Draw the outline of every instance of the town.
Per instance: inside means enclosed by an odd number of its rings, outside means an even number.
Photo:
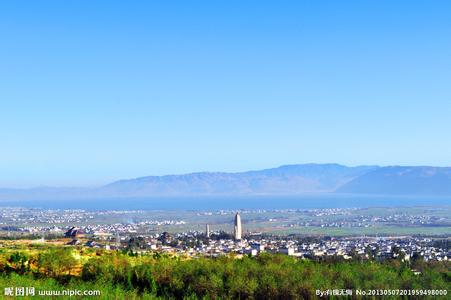
[[[395,258],[407,261],[420,258],[426,261],[447,261],[451,254],[449,248],[449,235],[430,236],[420,235],[379,235],[337,236],[298,234],[288,234],[282,235],[268,232],[244,230],[243,224],[250,224],[242,216],[268,215],[267,211],[250,211],[234,212],[228,211],[206,212],[190,212],[199,218],[217,216],[234,221],[231,232],[216,224],[204,223],[202,229],[193,230],[188,226],[190,221],[175,218],[176,213],[161,212],[155,213],[154,219],[149,219],[147,211],[120,211],[50,210],[19,208],[4,208],[1,215],[0,226],[3,239],[30,239],[33,244],[50,243],[97,249],[129,251],[137,254],[150,252],[165,253],[190,257],[232,255],[239,257],[244,255],[255,256],[261,253],[279,253],[306,259],[320,260],[329,259],[359,259],[363,260],[372,259],[381,261]],[[381,222],[407,222],[411,224],[433,222],[448,224],[449,220],[443,216],[414,215],[410,216],[406,213],[389,214],[384,216],[367,216],[353,217],[357,209],[315,209],[302,212],[304,216],[312,216],[319,219],[296,223],[298,227],[308,226],[307,222],[322,228],[342,223],[335,221],[327,221],[326,217],[348,216],[348,221],[359,226],[368,219],[374,227],[374,220]],[[294,211],[279,211],[270,212],[274,215],[288,215]],[[277,217],[265,220],[264,224],[277,222]],[[135,219],[124,222],[117,222],[131,217]]]

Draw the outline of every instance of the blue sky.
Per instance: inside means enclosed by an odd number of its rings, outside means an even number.
[[[121,178],[199,171],[237,171],[308,162],[336,162],[344,164],[425,165],[451,166],[451,2],[446,1],[85,1],[1,1],[0,9],[0,187],[24,187],[42,185],[97,185]]]

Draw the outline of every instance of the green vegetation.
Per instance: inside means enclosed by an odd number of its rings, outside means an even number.
[[[0,251],[0,287],[34,286],[38,290],[58,290],[67,289],[90,290],[101,290],[101,299],[277,299],[291,299],[314,298],[316,289],[449,289],[451,279],[450,264],[446,262],[426,263],[420,260],[407,263],[400,260],[392,260],[382,263],[371,261],[355,261],[347,262],[332,258],[327,261],[314,261],[297,259],[289,256],[265,254],[255,257],[242,257],[226,256],[214,259],[210,258],[202,258],[190,259],[182,257],[157,254],[140,255],[133,253],[98,251],[60,247],[28,251]],[[413,268],[422,273],[415,275]]]
[[[360,228],[335,228],[331,227],[327,228],[315,227],[289,228],[271,231],[272,234],[281,235],[298,234],[302,234],[306,236],[317,235],[324,236],[332,236],[336,237],[345,236],[358,236],[365,235],[369,236],[384,235],[394,236],[399,235],[424,236],[443,236],[451,232],[451,227],[411,227],[389,226],[374,226],[376,227]]]

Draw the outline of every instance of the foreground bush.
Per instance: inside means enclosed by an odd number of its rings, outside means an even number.
[[[13,257],[3,259],[0,288],[7,286],[34,286],[41,289],[58,289],[101,290],[102,299],[231,299],[304,299],[315,298],[316,289],[449,289],[451,274],[448,262],[421,265],[422,274],[416,275],[411,270],[411,266],[399,261],[390,261],[385,263],[367,262],[315,262],[286,256],[265,254],[258,257],[244,257],[238,260],[232,257],[185,259],[161,255],[133,256],[116,252],[103,252],[80,259],[50,259],[56,255],[67,258],[73,250],[51,250],[41,253],[36,257],[15,253]]]

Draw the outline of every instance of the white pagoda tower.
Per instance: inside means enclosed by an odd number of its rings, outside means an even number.
[[[234,225],[234,236],[235,240],[241,240],[242,238],[242,231],[241,218],[239,213],[238,212],[235,216]]]

